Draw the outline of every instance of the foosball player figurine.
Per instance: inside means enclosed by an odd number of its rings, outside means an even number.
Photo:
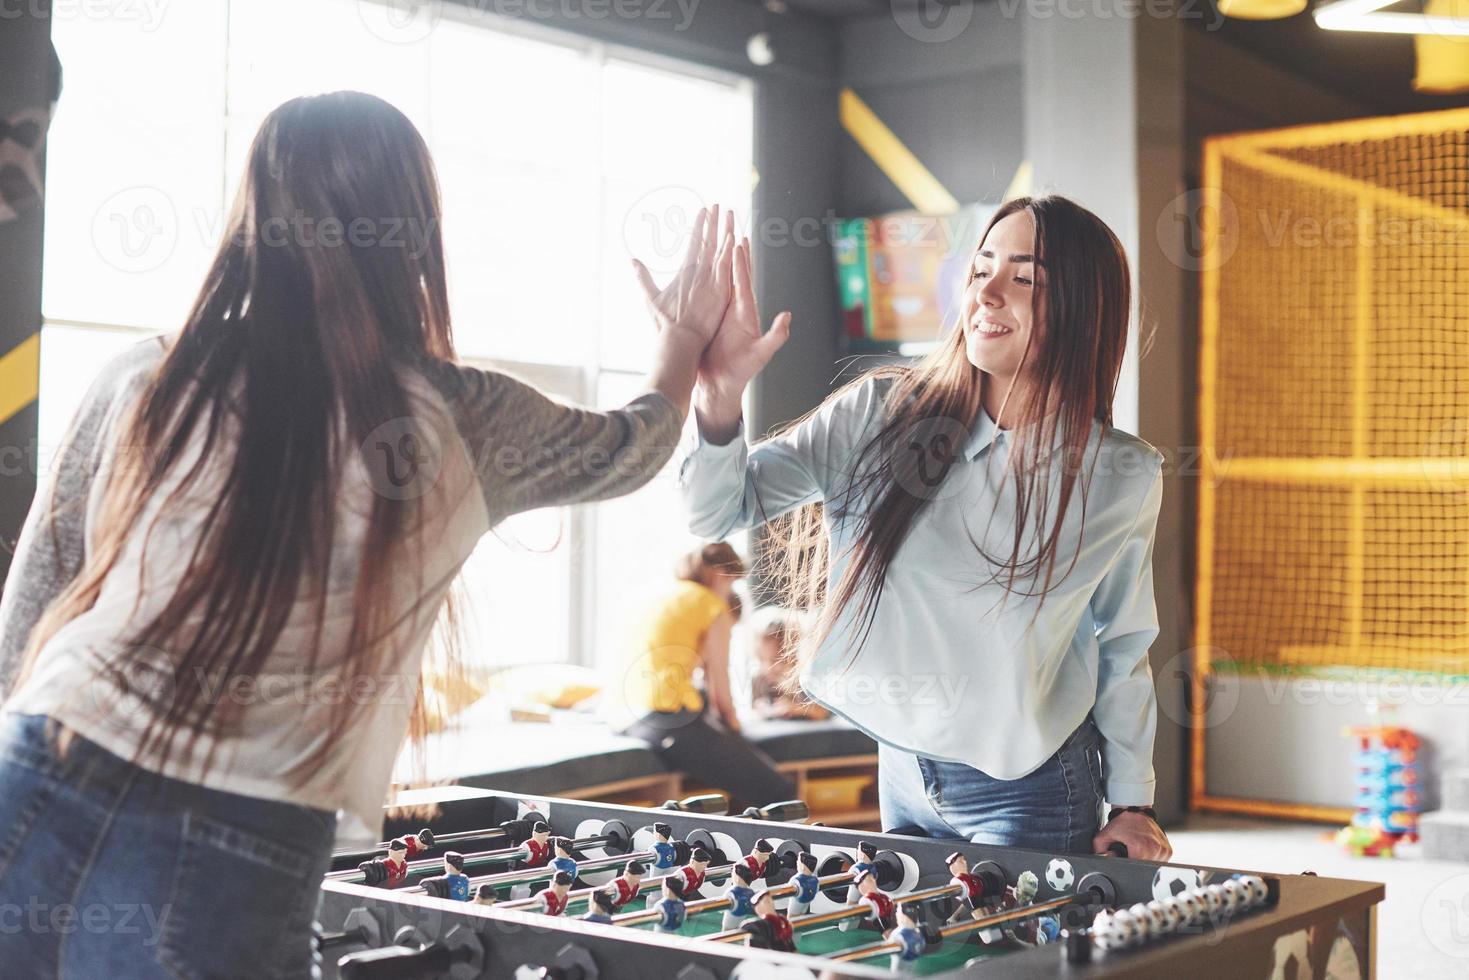
[[[927,945],[927,938],[906,909],[900,905],[895,910],[896,927],[884,937],[889,941],[898,945],[900,949],[890,955],[890,968],[894,970],[911,969],[911,965],[921,957]]]
[[[568,873],[575,882],[579,872],[576,861],[573,855],[571,840],[565,837],[557,837],[551,840],[554,856],[549,864],[558,871]]]
[[[953,922],[981,907],[985,898],[984,886],[977,877],[970,873],[967,857],[962,852],[956,851],[945,857],[945,863],[951,874],[950,882],[963,888],[954,912],[947,921]]]
[[[683,887],[682,892],[684,896],[697,897],[705,881],[707,867],[712,855],[705,849],[701,847],[693,850],[688,863],[679,869],[676,876],[681,878]]]
[[[770,859],[774,852],[773,846],[766,839],[760,838],[752,847],[750,853],[744,856],[740,862],[750,867],[754,873],[753,880],[767,879]]]
[[[454,851],[448,851],[443,855],[445,874],[449,892],[448,897],[457,901],[468,901],[470,897],[469,878],[464,872],[464,858],[461,853]]]
[[[407,873],[407,844],[405,838],[396,838],[388,843],[387,854],[383,857],[376,858],[358,865],[359,870],[363,873],[365,884],[395,889],[405,881]]]
[[[589,894],[588,905],[588,910],[581,918],[586,921],[608,924],[612,923],[612,915],[615,909],[615,897],[609,890],[597,889]]]
[[[653,825],[655,841],[650,849],[657,855],[653,865],[653,870],[664,872],[673,870],[677,864],[677,850],[672,840],[672,830],[668,824],[659,822]]]
[[[860,896],[855,883],[857,877],[865,871],[872,871],[875,866],[877,850],[875,846],[866,841],[859,841],[857,848],[858,856],[857,860],[849,869],[854,876],[853,882],[848,891],[848,904],[854,904],[859,900]]]
[[[564,872],[557,872],[553,877],[549,886],[540,893],[544,913],[553,916],[559,916],[563,914],[569,901],[569,892],[574,880],[572,876]]]
[[[869,928],[875,927],[879,932],[885,935],[895,927],[895,904],[892,899],[879,889],[876,877],[873,871],[867,869],[859,874],[854,884],[859,894],[859,902],[869,906],[869,911],[864,920],[853,918],[841,920],[840,928],[845,931],[855,927],[860,923]]]
[[[626,864],[623,873],[607,885],[614,911],[620,910],[640,894],[642,878],[646,872],[645,865],[633,859]]]
[[[752,901],[755,917],[741,925],[740,929],[750,934],[749,945],[755,948],[789,952],[796,952],[794,931],[788,918],[776,911],[773,897],[767,889],[754,894]]]
[[[425,829],[416,834],[406,835],[403,839],[406,846],[406,857],[410,860],[425,852],[434,845],[434,837],[430,829]]]
[[[678,931],[685,921],[686,911],[684,900],[686,892],[682,878],[676,875],[669,875],[662,879],[662,896],[653,908],[660,914],[655,926],[655,931],[663,933],[673,933]]]
[[[793,917],[807,914],[818,891],[820,880],[816,872],[818,866],[816,857],[808,852],[801,852],[797,857],[795,874],[788,883],[795,889],[789,904],[788,913]]]
[[[473,901],[475,905],[490,906],[495,905],[498,900],[494,885],[486,883],[477,887]]]
[[[1004,928],[1003,933],[1010,938],[1027,945],[1036,945],[1048,943],[1058,938],[1060,931],[1058,922],[1048,917],[1037,917],[1012,924]],[[1039,891],[1039,879],[1033,872],[1026,870],[1018,876],[1016,884],[1007,890],[1006,896],[1001,905],[1001,909],[1006,910],[1031,904]]]
[[[424,879],[422,885],[426,893],[434,897],[451,899],[457,901],[468,901],[470,897],[469,879],[464,873],[464,859],[461,853],[450,851],[443,854],[444,874],[440,876]]]
[[[755,892],[751,885],[758,873],[745,863],[736,863],[731,870],[731,882],[725,894],[730,903],[723,912],[721,931],[731,931],[755,914],[752,903]]]
[[[551,858],[551,846],[549,841],[551,829],[544,821],[537,821],[533,826],[531,836],[521,844],[519,859],[524,866],[529,868],[545,866]]]

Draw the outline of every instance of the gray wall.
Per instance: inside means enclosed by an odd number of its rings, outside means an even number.
[[[0,356],[8,354],[39,331],[41,322],[41,276],[43,208],[34,206],[13,220],[0,223]],[[0,34],[0,119],[25,108],[46,107],[50,98],[52,64],[49,7],[38,13],[25,4],[19,15],[5,19]],[[34,400],[0,425],[0,584],[6,577],[17,538],[35,491],[37,475],[29,461],[35,459],[39,404]]]
[[[916,39],[892,16],[846,21],[840,29],[840,82],[856,92],[961,203],[1000,201],[1024,155],[1024,117],[1023,20],[1006,16],[999,3],[974,6],[961,32],[942,41]],[[854,141],[844,136],[840,144],[840,202],[845,216],[867,215],[911,208],[908,201]]]

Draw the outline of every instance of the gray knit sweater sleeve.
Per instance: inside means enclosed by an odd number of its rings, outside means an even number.
[[[537,508],[603,500],[631,492],[650,481],[672,457],[678,443],[683,422],[681,411],[663,394],[651,391],[614,410],[600,411],[556,401],[529,384],[503,372],[447,362],[432,362],[424,371],[447,402],[470,455],[485,498],[491,526],[516,513]]]
[[[86,557],[86,516],[95,480],[122,410],[163,357],[164,344],[161,338],[152,338],[135,345],[108,363],[91,385],[50,465],[39,474],[36,493],[16,544],[16,550],[0,598],[0,702],[9,695],[31,632],[46,607],[77,577]]]

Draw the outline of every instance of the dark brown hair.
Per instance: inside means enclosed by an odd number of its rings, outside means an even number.
[[[117,468],[105,487],[97,542],[80,574],[43,615],[30,640],[21,676],[33,667],[40,649],[61,626],[92,607],[154,493],[173,487],[144,533],[145,544],[185,494],[207,494],[208,509],[176,592],[160,612],[126,640],[130,650],[164,648],[175,673],[140,740],[139,757],[152,748],[166,761],[183,731],[190,747],[203,732],[228,730],[239,707],[209,696],[209,677],[254,677],[270,658],[298,595],[316,598],[315,647],[305,652],[308,673],[328,667],[346,680],[379,672],[394,653],[383,640],[403,621],[402,596],[391,593],[389,571],[411,558],[403,552],[429,502],[372,493],[353,599],[350,638],[345,663],[318,664],[345,467],[376,427],[413,415],[399,368],[419,357],[453,359],[437,179],[427,146],[409,119],[382,99],[351,91],[290,100],[269,113],[254,139],[225,233],[188,317],[123,425],[119,443],[145,464]],[[287,777],[303,783],[331,750],[352,716],[351,698],[333,703],[329,737]],[[421,690],[409,726],[416,740],[426,728]],[[201,478],[214,458],[225,476],[219,488]]]
[[[1096,215],[1062,196],[1012,198],[993,214],[980,237],[981,244],[998,221],[1023,210],[1032,214],[1035,232],[1032,254],[1045,263],[1047,275],[1035,294],[1036,310],[1020,369],[1038,381],[1012,413],[1008,396],[999,422],[1018,420],[1007,467],[1015,482],[1017,506],[1010,555],[989,555],[971,533],[981,572],[988,565],[988,581],[1003,580],[1006,593],[1044,597],[1053,587],[1062,523],[1079,489],[1084,519],[1086,483],[1079,479],[1093,421],[1108,427],[1127,336],[1131,281],[1125,252],[1119,240]],[[771,543],[761,550],[762,568],[788,608],[820,610],[814,627],[803,639],[801,657],[807,660],[827,637],[845,606],[857,602],[856,627],[846,646],[852,659],[870,630],[887,570],[914,523],[934,495],[921,490],[939,486],[963,451],[964,439],[980,412],[984,375],[968,360],[964,330],[956,323],[936,349],[914,365],[881,367],[857,378],[827,398],[838,400],[874,378],[890,382],[882,427],[856,454],[844,485],[824,502],[805,506],[773,522]],[[822,520],[823,506],[856,517],[856,532],[845,570],[828,598],[827,585],[830,558]],[[1053,467],[1044,464],[1057,437],[1062,443],[1060,484],[1052,494]],[[1039,550],[1024,555],[1023,543],[1032,529]],[[786,427],[800,426],[820,408]],[[937,459],[937,477],[925,468]],[[1057,512],[1047,512],[1053,494]],[[966,286],[975,276],[971,261]]]

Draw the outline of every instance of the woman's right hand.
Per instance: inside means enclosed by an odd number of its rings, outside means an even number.
[[[712,443],[724,443],[734,436],[740,416],[742,398],[746,385],[772,358],[789,337],[791,315],[787,310],[776,316],[769,331],[762,333],[758,306],[754,295],[750,243],[746,237],[734,249],[732,276],[733,294],[716,332],[700,360],[694,403],[701,434]],[[725,232],[727,238],[732,235],[732,227],[727,220]]]

